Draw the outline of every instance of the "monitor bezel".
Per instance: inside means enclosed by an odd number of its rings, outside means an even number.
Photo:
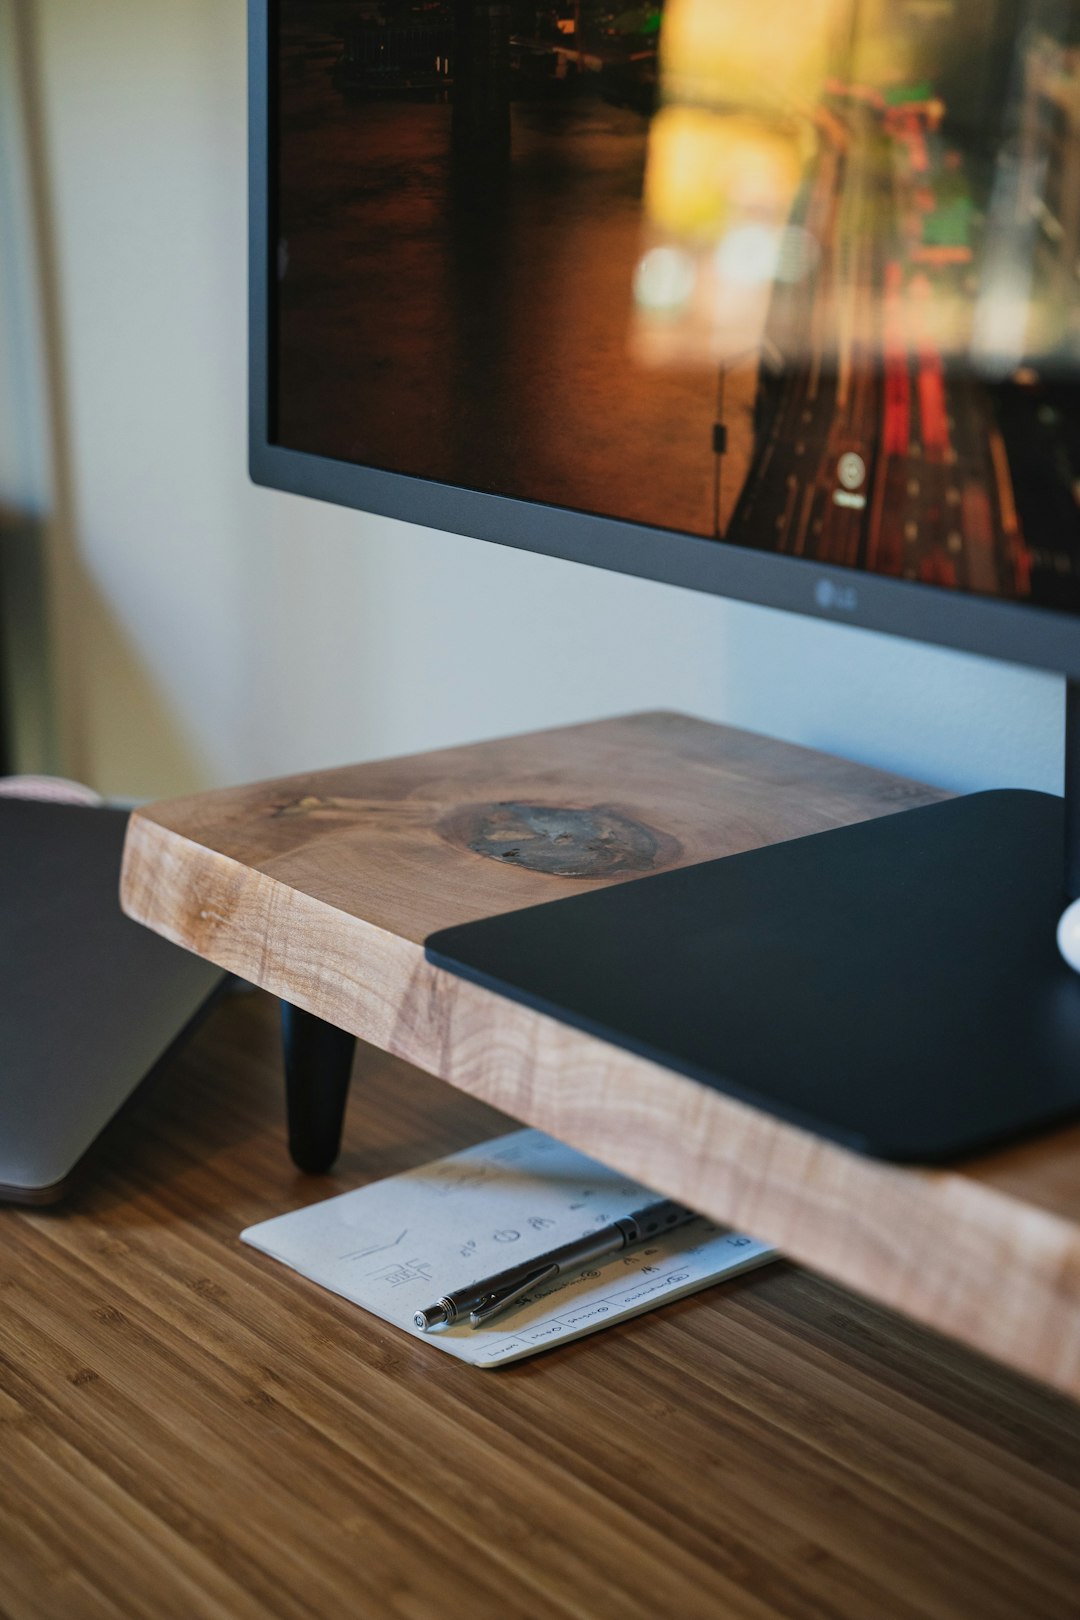
[[[249,471],[255,484],[423,526],[736,600],[1080,678],[1080,615],[827,565],[617,519],[436,482],[286,448],[271,438],[273,370],[271,346],[275,253],[270,182],[275,133],[271,123],[272,69],[269,38],[278,0],[248,0],[249,276]]]

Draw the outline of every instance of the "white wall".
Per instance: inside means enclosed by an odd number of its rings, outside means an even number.
[[[40,512],[45,498],[43,363],[38,337],[40,324],[34,262],[28,226],[31,214],[28,176],[21,136],[22,103],[12,0],[0,0],[0,502],[26,515]]]
[[[647,706],[674,706],[803,741],[958,788],[1005,783],[1060,789],[1061,683],[1050,678],[395,524],[249,487],[245,473],[245,305],[244,0],[24,0],[36,20],[56,259],[76,560],[79,684],[73,755],[98,788],[122,796],[157,795]]]

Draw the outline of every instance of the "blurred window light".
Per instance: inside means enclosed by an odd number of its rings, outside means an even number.
[[[780,255],[781,232],[759,224],[736,226],[723,237],[716,250],[716,265],[721,275],[733,284],[752,285],[772,281],[775,277]]]
[[[658,246],[646,252],[638,263],[634,280],[634,294],[637,304],[644,309],[655,312],[678,311],[685,306],[693,294],[697,273],[693,257],[683,249],[671,246]]]

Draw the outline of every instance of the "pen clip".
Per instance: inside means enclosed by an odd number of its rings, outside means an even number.
[[[470,1327],[477,1328],[512,1306],[533,1289],[558,1276],[560,1269],[558,1263],[551,1263],[536,1268],[521,1280],[498,1292],[493,1292],[480,1300],[470,1313]]]

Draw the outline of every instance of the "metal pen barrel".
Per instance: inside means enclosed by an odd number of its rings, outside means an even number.
[[[414,1318],[415,1325],[425,1331],[437,1326],[450,1325],[480,1309],[494,1297],[506,1291],[526,1289],[532,1275],[558,1275],[562,1268],[578,1270],[619,1251],[628,1245],[644,1241],[694,1218],[693,1212],[670,1200],[660,1200],[623,1217],[591,1234],[586,1234],[541,1255],[478,1281],[461,1290],[449,1293],[434,1304],[416,1312]]]
[[[492,1294],[514,1286],[534,1268],[538,1271],[572,1261],[577,1266],[584,1266],[615,1252],[625,1246],[626,1238],[617,1227],[606,1226],[593,1237],[579,1238],[535,1258],[483,1279],[467,1288],[445,1296],[434,1305],[416,1313],[414,1319],[417,1326],[425,1329],[442,1325],[451,1325],[460,1318],[465,1317]]]

